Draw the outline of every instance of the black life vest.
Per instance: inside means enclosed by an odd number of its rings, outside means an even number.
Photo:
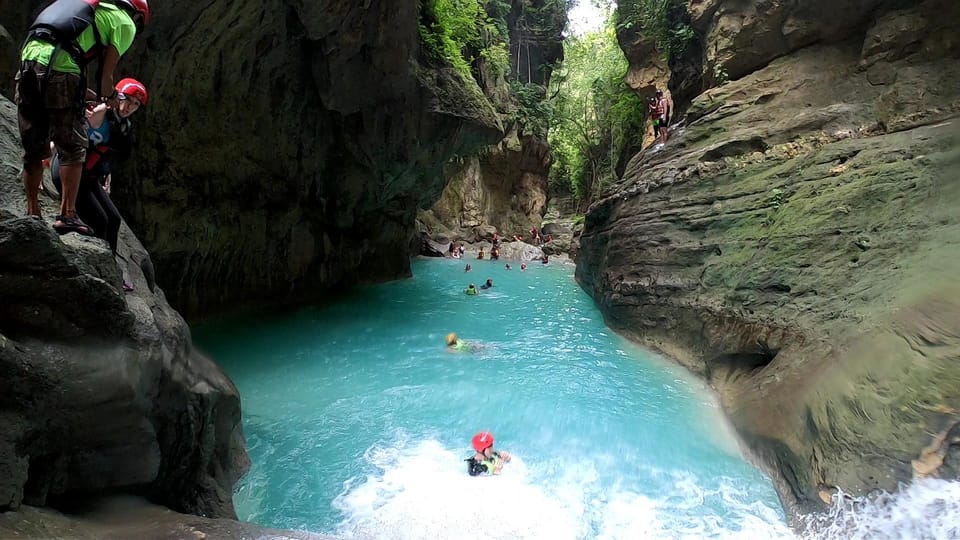
[[[28,40],[35,39],[52,43],[68,53],[81,70],[93,60],[100,56],[104,48],[101,37],[96,27],[95,20],[96,9],[99,5],[100,0],[56,0],[51,4],[41,11],[29,29]],[[88,27],[92,27],[95,39],[94,45],[89,51],[84,52],[76,40]],[[51,65],[55,59],[51,56]]]

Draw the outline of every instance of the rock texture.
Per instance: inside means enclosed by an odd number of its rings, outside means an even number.
[[[834,2],[827,11],[848,22],[846,42],[795,49],[823,31],[837,38],[837,22],[800,24],[798,7],[769,18],[748,10],[738,33],[711,36],[715,56],[736,67],[739,79],[699,95],[688,108],[687,127],[674,136],[664,151],[635,156],[620,181],[587,214],[578,263],[577,278],[596,299],[613,327],[678,359],[715,385],[738,431],[777,480],[784,503],[801,512],[823,506],[819,494],[836,487],[857,495],[929,474],[956,478],[960,413],[960,289],[954,276],[960,271],[960,155],[957,150],[960,127],[960,42],[947,36],[960,20],[957,7],[940,2],[913,3],[903,10],[871,10],[876,2]],[[717,2],[711,20],[726,18],[736,9],[799,5],[792,2]],[[738,60],[735,43],[756,43]]]
[[[522,235],[527,237],[530,227],[539,227],[546,211],[547,195],[547,178],[552,160],[549,145],[539,137],[529,136],[519,139],[514,131],[511,136],[479,156],[468,157],[452,165],[449,183],[432,209],[420,213],[420,220],[430,227],[431,235],[471,241],[474,236],[486,238],[495,230],[502,236]]]
[[[484,93],[494,105],[509,130],[499,143],[451,163],[445,172],[448,182],[440,198],[431,209],[421,212],[419,218],[433,238],[448,238],[473,242],[481,238],[488,239],[494,230],[507,237],[517,234],[526,236],[531,227],[540,227],[547,208],[547,181],[552,161],[550,146],[543,136],[531,133],[532,129],[515,120],[519,105],[508,84],[502,77],[493,77],[482,57],[476,61],[475,70]],[[562,32],[567,16],[557,5],[540,0],[513,0],[505,22],[510,36],[510,59],[512,81],[548,87],[554,64],[563,59]]]
[[[217,366],[192,348],[189,329],[152,281],[149,255],[126,227],[121,230],[119,258],[115,260],[105,242],[72,234],[60,237],[49,227],[59,200],[48,197],[41,202],[48,211],[43,221],[22,216],[25,206],[19,171],[19,144],[15,106],[0,96],[0,298],[0,458],[0,511],[24,505],[62,504],[100,492],[121,491],[140,493],[176,510],[214,517],[235,517],[231,499],[233,485],[248,466],[240,420],[240,402],[235,386]],[[135,291],[125,294],[120,287],[124,278],[134,283]]]
[[[302,531],[277,530],[258,526],[254,524],[225,519],[215,519],[177,513],[145,502],[136,498],[113,497],[85,502],[81,508],[75,508],[68,516],[51,510],[23,506],[18,511],[0,514],[0,538],[68,538],[72,540],[171,540],[196,539],[237,540],[334,540],[328,536]]]
[[[149,111],[137,119],[136,161],[114,181],[114,197],[154,259],[159,284],[169,293],[171,303],[188,317],[250,305],[317,300],[332,288],[408,275],[416,209],[430,207],[446,184],[440,168],[454,154],[465,155],[502,137],[500,122],[479,89],[453,69],[430,59],[419,46],[417,0],[358,2],[350,0],[187,1],[175,0],[153,6],[150,27],[120,63],[120,74],[134,74],[149,86]]]

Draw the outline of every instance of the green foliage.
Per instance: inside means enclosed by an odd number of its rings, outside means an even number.
[[[509,70],[509,55],[506,43],[507,33],[505,19],[493,18],[487,12],[488,3],[496,13],[506,7],[509,13],[509,3],[502,0],[422,0],[419,28],[422,40],[428,51],[436,56],[447,60],[466,77],[472,77],[471,66],[474,60],[473,52],[491,61],[491,67],[503,74]]]
[[[549,140],[553,151],[554,160],[550,175],[551,193],[570,193],[583,205],[588,204],[615,176],[615,166],[625,151],[642,139],[646,110],[645,104],[623,81],[628,65],[618,45],[613,27],[608,25],[605,29],[578,37],[569,37],[565,43],[565,57],[563,65],[554,75],[555,94]]]
[[[771,191],[770,202],[774,209],[779,209],[784,201],[784,191],[779,188],[775,188]]]
[[[620,0],[617,4],[618,28],[635,28],[640,35],[652,40],[667,60],[684,52],[696,35],[692,27],[680,20],[679,14],[685,11],[685,0]]]
[[[536,84],[522,83],[512,79],[509,83],[513,94],[517,99],[518,107],[514,120],[521,125],[521,134],[527,133],[543,137],[547,135],[553,112],[552,105],[546,98],[546,89],[542,86]]]
[[[506,43],[499,42],[491,44],[490,46],[480,51],[480,56],[487,60],[492,72],[496,76],[507,76],[510,71],[510,64],[509,51]]]
[[[714,77],[718,85],[721,85],[725,83],[729,80],[729,75],[727,71],[722,64],[717,63],[713,67],[713,71]]]

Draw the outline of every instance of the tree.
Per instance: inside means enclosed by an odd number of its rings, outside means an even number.
[[[570,192],[583,208],[615,177],[614,167],[620,156],[633,142],[642,138],[645,108],[642,102],[624,82],[628,64],[617,43],[613,25],[609,22],[602,30],[579,37],[570,37],[565,44],[564,61],[553,82],[553,112],[549,140],[554,152],[554,164],[551,174],[551,187],[554,192]]]

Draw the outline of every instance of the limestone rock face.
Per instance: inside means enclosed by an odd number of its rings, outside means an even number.
[[[240,420],[240,400],[235,386],[216,365],[192,348],[188,326],[151,280],[149,255],[126,227],[121,230],[119,266],[104,241],[71,234],[60,237],[50,228],[53,218],[49,210],[42,221],[23,216],[25,205],[19,170],[16,107],[0,96],[0,298],[0,462],[0,510],[16,508],[22,504],[42,505],[108,491],[134,491],[179,511],[215,517],[235,517],[231,499],[233,485],[248,466]],[[52,212],[60,200],[48,196],[40,202]],[[134,284],[134,292],[124,293],[121,287],[124,278]]]
[[[449,183],[432,209],[421,213],[421,221],[434,224],[432,234],[475,242],[476,230],[491,227],[507,238],[515,234],[526,236],[530,227],[539,227],[546,209],[547,179],[551,162],[550,149],[546,142],[531,135],[518,140],[514,132],[512,139],[505,139],[498,146],[479,156],[468,157],[451,169]]]
[[[960,293],[955,276],[960,269],[960,162],[955,151],[960,140],[960,71],[954,42],[942,30],[960,22],[955,8],[932,18],[926,3],[904,12],[880,12],[861,24],[860,39],[804,48],[761,64],[753,48],[745,47],[745,61],[723,46],[717,54],[743,70],[741,78],[703,93],[690,104],[686,127],[674,134],[664,151],[635,155],[619,182],[589,209],[580,243],[577,278],[597,300],[611,325],[679,360],[715,386],[736,427],[775,478],[788,508],[808,510],[822,506],[819,491],[835,487],[856,495],[921,476],[956,477],[960,407]],[[762,43],[776,33],[785,52],[805,40],[787,40],[781,29],[788,19],[801,36],[797,7],[766,19],[749,15],[728,42]],[[822,11],[856,21],[843,5]],[[717,2],[711,21],[724,19],[727,2]],[[800,3],[765,2],[766,8]]]
[[[416,209],[431,206],[445,186],[440,167],[454,154],[464,155],[503,136],[497,117],[477,86],[449,67],[433,63],[419,47],[416,0],[388,2],[251,0],[200,2],[174,0],[154,7],[147,33],[121,61],[121,72],[142,78],[151,91],[148,113],[138,118],[135,162],[116,176],[114,196],[154,258],[159,284],[169,292],[171,303],[188,316],[247,305],[309,301],[322,297],[329,288],[408,275]]]
[[[820,42],[843,41],[850,35],[859,31],[870,19],[875,9],[881,4],[881,0],[775,0],[767,2],[740,2],[734,1],[712,2],[694,19],[699,28],[706,36],[706,62],[709,67],[721,66],[732,79],[742,77],[776,58],[805,46]]]
[[[546,212],[547,183],[552,157],[549,145],[544,137],[522,132],[525,128],[514,123],[497,145],[486,148],[478,154],[464,157],[447,168],[445,175],[449,180],[440,198],[431,209],[420,213],[419,220],[429,227],[431,237],[464,240],[470,242],[489,237],[494,230],[507,237],[517,234],[526,236],[531,227],[539,227]],[[506,22],[510,36],[510,60],[513,80],[547,87],[555,63],[563,58],[562,35],[566,14],[558,5],[541,0],[513,0]],[[484,94],[490,98],[506,124],[510,124],[519,106],[506,79],[492,75],[485,61],[481,58],[476,64]]]
[[[625,80],[626,84],[644,98],[654,97],[657,89],[664,91],[668,98],[671,99],[668,84],[671,78],[671,71],[663,57],[657,49],[655,42],[638,34],[630,29],[620,27],[617,31],[618,42],[630,64]],[[646,127],[643,139],[642,146],[646,147],[654,141],[654,132],[651,124]]]

